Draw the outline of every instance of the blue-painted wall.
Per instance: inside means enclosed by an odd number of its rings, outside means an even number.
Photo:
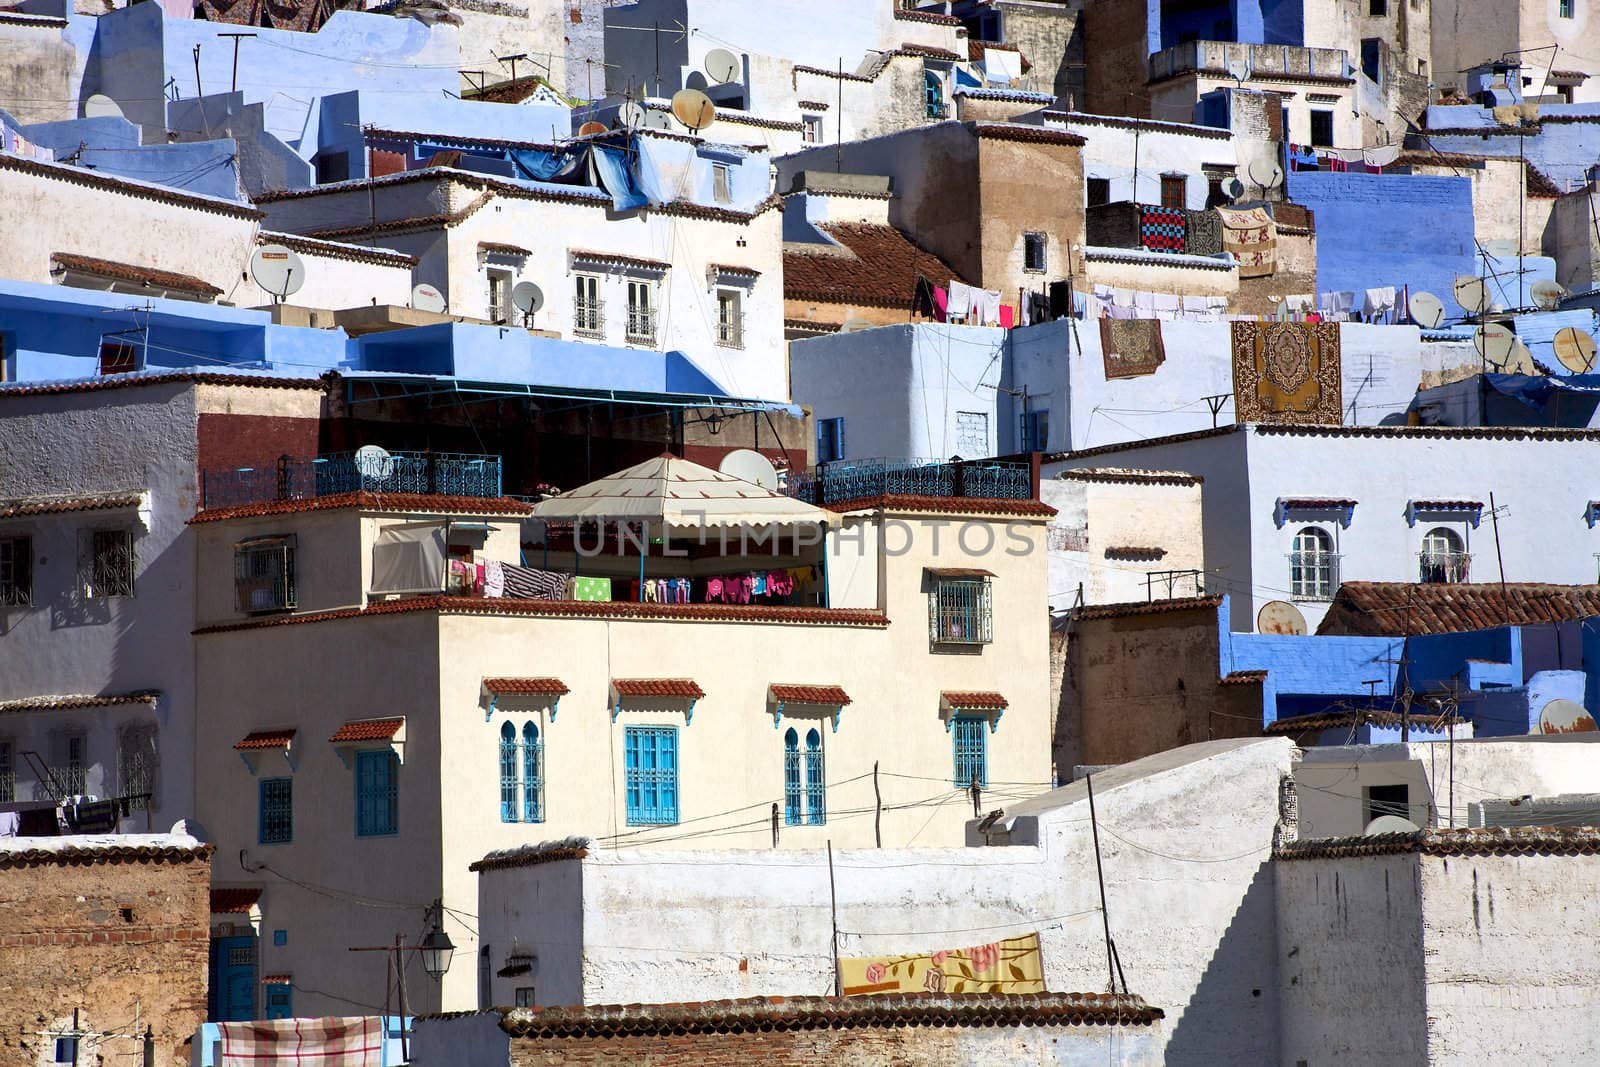
[[[1553,180],[1562,191],[1583,186],[1587,168],[1600,160],[1600,103],[1568,105],[1541,105],[1540,116],[1585,120],[1542,124],[1535,136],[1429,133],[1429,144],[1440,151],[1515,158],[1522,152],[1528,161]],[[1430,129],[1494,128],[1495,124],[1489,109],[1472,106],[1429,107],[1427,121]]]
[[[213,140],[185,143],[140,144],[140,129],[123,118],[105,116],[20,126],[21,133],[31,142],[53,150],[58,161],[75,155],[78,164],[101,172],[235,200],[243,200],[237,164],[238,148],[232,140]]]
[[[1291,198],[1315,211],[1317,224],[1318,286],[1321,291],[1360,291],[1375,287],[1411,285],[1447,299],[1458,275],[1471,273],[1476,265],[1471,182],[1469,178],[1295,171],[1287,175]]]
[[[320,152],[348,152],[351,178],[366,177],[363,128],[428,133],[447,139],[484,139],[549,144],[571,137],[571,111],[564,106],[536,104],[500,104],[465,101],[439,93],[397,93],[391,90],[342,92],[325,96],[319,101],[316,139],[301,146],[302,157],[309,159]]]

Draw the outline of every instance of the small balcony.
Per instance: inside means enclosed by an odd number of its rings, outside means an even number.
[[[604,339],[604,302],[600,300],[587,301],[579,300],[574,303],[573,320],[573,331],[575,335],[593,339]]]
[[[1156,81],[1188,73],[1226,75],[1231,63],[1240,62],[1248,64],[1252,78],[1271,80],[1276,77],[1346,80],[1351,76],[1345,51],[1341,49],[1314,48],[1277,44],[1249,44],[1220,41],[1189,41],[1168,48],[1151,56],[1149,60],[1149,80]]]
[[[630,343],[654,345],[656,336],[656,311],[652,308],[629,305],[625,340]]]
[[[1471,554],[1464,552],[1429,552],[1425,551],[1418,554],[1419,564],[1419,581],[1423,583],[1464,583],[1469,581]]]
[[[369,458],[354,452],[328,454],[306,461],[283,456],[273,466],[202,471],[201,510],[284,500],[320,497],[362,491],[382,493],[429,494],[492,498],[502,496],[502,461],[500,456],[423,451],[399,452]]]
[[[1292,552],[1288,554],[1290,573],[1290,592],[1292,600],[1319,601],[1332,600],[1339,587],[1342,555],[1330,552],[1313,551],[1309,552]]]
[[[1031,499],[1034,494],[1030,464],[998,462],[954,463],[875,459],[841,461],[820,465],[809,472],[790,475],[785,491],[789,495],[822,507],[847,501],[888,494],[987,499]]]
[[[740,349],[744,348],[743,336],[744,332],[744,316],[740,314],[732,318],[718,321],[716,325],[716,344],[721,347]]]

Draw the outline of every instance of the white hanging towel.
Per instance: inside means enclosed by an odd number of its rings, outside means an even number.
[[[1363,305],[1363,311],[1368,314],[1376,314],[1387,311],[1393,307],[1395,298],[1395,287],[1386,287],[1370,288],[1365,291],[1365,297]]]
[[[962,282],[952,279],[949,283],[949,290],[946,311],[946,318],[965,317],[971,314],[973,288]]]
[[[998,326],[1000,322],[1000,310],[1001,295],[998,291],[986,290],[973,290],[975,312],[974,316],[980,324]]]

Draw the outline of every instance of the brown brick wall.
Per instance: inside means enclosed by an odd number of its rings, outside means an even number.
[[[201,413],[198,417],[199,468],[203,471],[269,466],[286,453],[295,459],[313,459],[318,454],[321,419],[313,418],[223,413]]]
[[[52,1054],[53,1040],[39,1034],[71,1023],[73,1008],[80,1009],[80,1027],[85,1030],[131,1033],[136,1011],[141,1035],[146,1024],[153,1026],[158,1066],[189,1064],[189,1040],[206,1015],[210,861],[87,863],[81,862],[0,868],[0,1067],[35,1065]],[[96,1050],[86,1038],[80,1048],[81,1064],[141,1063],[142,1041],[126,1037],[106,1040]]]

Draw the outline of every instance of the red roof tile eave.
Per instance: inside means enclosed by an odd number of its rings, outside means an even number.
[[[1001,693],[988,691],[943,691],[940,699],[953,708],[965,710],[1004,710],[1010,706],[1007,700]]]
[[[774,684],[769,685],[769,691],[772,699],[781,702],[803,703],[830,706],[841,706],[853,703],[848,694],[842,687],[836,685]]]
[[[832,503],[827,506],[838,513],[881,509],[887,512],[903,511],[953,514],[1004,515],[1027,518],[1048,518],[1056,515],[1056,509],[1037,500],[961,497],[938,497],[897,494],[886,494]]]
[[[191,525],[245,518],[351,508],[382,512],[438,514],[463,514],[521,516],[531,513],[533,506],[512,498],[473,497],[430,494],[376,493],[368,490],[320,497],[282,500],[203,510],[188,520]]]
[[[59,382],[0,386],[0,400],[10,397],[64,394],[122,388],[180,383],[259,386],[263,388],[324,390],[325,384],[321,379],[289,378],[276,378],[263,375],[228,374],[223,372],[174,372],[151,374],[116,374],[98,378]]]
[[[9,869],[51,866],[75,867],[92,864],[167,863],[209,861],[216,848],[211,843],[194,846],[168,845],[112,845],[103,846],[93,845],[75,846],[59,849],[28,849],[16,851],[0,851],[0,869]]]
[[[1416,832],[1301,840],[1280,845],[1273,851],[1275,861],[1297,861],[1323,859],[1342,859],[1410,853],[1434,857],[1471,856],[1590,856],[1600,853],[1600,827],[1456,827],[1423,829]]]
[[[198,196],[162,187],[125,181],[99,172],[58,163],[47,163],[8,153],[0,153],[0,168],[18,170],[36,175],[123,193],[134,197],[164,202],[254,221],[265,219],[265,213],[247,204],[230,202],[215,198]]]
[[[142,499],[139,493],[115,496],[89,496],[65,498],[50,501],[19,502],[10,504],[0,501],[0,519],[18,518],[45,515],[100,510],[117,510],[137,507]]]
[[[147,288],[185,292],[214,297],[224,293],[220,287],[194,276],[173,271],[110,260],[74,253],[57,251],[51,254],[52,265],[64,272],[73,271],[118,279],[142,285]]]
[[[705,696],[705,692],[695,680],[684,678],[633,678],[629,679],[613,679],[611,684],[618,697],[682,699],[698,700]]]
[[[570,688],[558,678],[523,678],[503,677],[485,679],[482,684],[486,691],[495,695],[564,695],[570,692]]]
[[[259,750],[289,747],[296,737],[297,730],[290,728],[286,729],[257,731],[247,734],[233,746],[235,750],[243,751],[250,750]]]
[[[329,744],[345,744],[372,741],[387,741],[393,739],[404,726],[405,721],[403,717],[389,717],[372,719],[348,721],[329,737]]]

